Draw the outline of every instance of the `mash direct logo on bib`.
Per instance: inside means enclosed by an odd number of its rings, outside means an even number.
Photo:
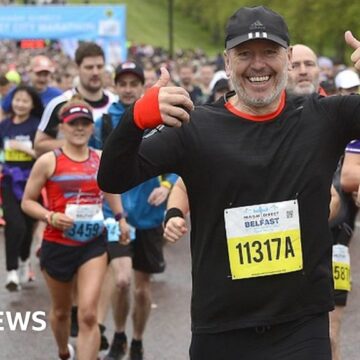
[[[297,199],[288,201],[225,209],[224,214],[230,266],[233,280],[286,273],[301,270],[303,266],[298,204]]]

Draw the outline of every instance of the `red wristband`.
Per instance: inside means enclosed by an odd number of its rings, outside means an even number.
[[[137,126],[138,127],[143,130],[149,128],[154,128],[163,123],[160,112],[159,107],[158,96],[160,87],[152,87],[146,91],[143,97],[138,100],[135,104],[134,109],[134,121]]]

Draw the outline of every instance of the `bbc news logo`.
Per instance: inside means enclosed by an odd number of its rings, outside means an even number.
[[[0,331],[33,331],[40,332],[46,330],[46,313],[43,311],[34,311],[36,312],[26,311],[25,313],[10,311],[0,311]]]

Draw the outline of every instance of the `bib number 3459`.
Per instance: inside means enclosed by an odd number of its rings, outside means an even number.
[[[101,203],[93,204],[86,204],[68,203],[65,210],[65,214],[70,217],[74,219],[74,223],[72,227],[68,230],[64,232],[65,237],[69,238],[76,241],[82,242],[86,242],[91,240],[101,235],[104,229],[104,220],[102,210]]]
[[[102,231],[103,227],[98,223],[76,222],[66,233],[67,237],[68,237],[79,240],[80,241],[85,241],[88,239],[92,239],[100,235]]]

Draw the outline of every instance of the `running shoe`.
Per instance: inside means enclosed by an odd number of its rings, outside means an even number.
[[[144,352],[143,347],[141,342],[137,343],[132,342],[131,344],[130,351],[130,360],[143,360],[143,354]]]
[[[126,336],[122,336],[120,337],[116,335],[119,335],[115,333],[113,339],[110,349],[110,350],[103,360],[119,360],[123,359],[126,354],[127,350],[127,343]]]
[[[5,287],[10,291],[12,292],[20,290],[20,286],[19,277],[17,271],[18,270],[11,270],[7,272],[7,275]]]
[[[100,324],[99,323],[99,328],[101,337],[100,338],[100,351],[107,350],[109,347],[109,343],[107,337],[106,338],[105,333],[106,327],[104,325]]]

